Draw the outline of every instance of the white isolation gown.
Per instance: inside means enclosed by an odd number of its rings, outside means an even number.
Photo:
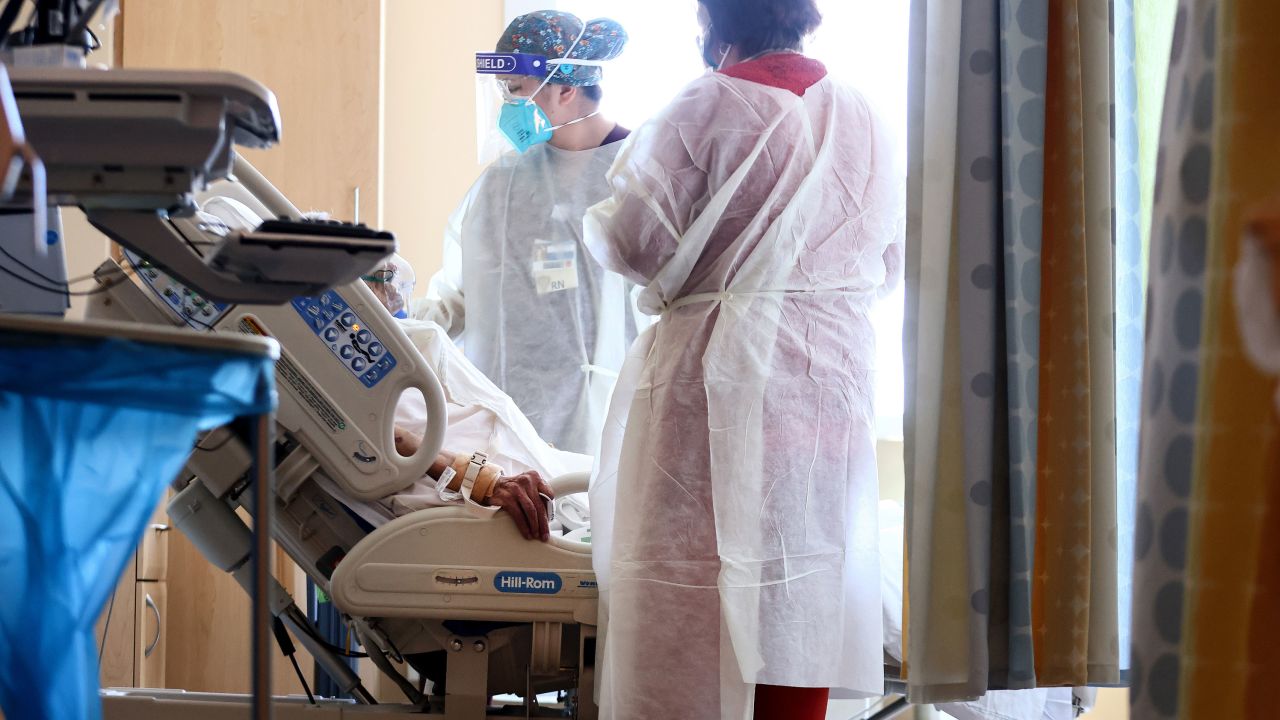
[[[593,149],[569,152],[543,143],[522,154],[507,153],[486,169],[450,220],[445,237],[444,268],[431,280],[427,297],[417,303],[412,314],[418,319],[433,320],[462,342],[467,358],[517,404],[543,438],[564,450],[594,455],[612,387],[629,343],[635,336],[635,318],[629,310],[627,283],[591,262],[582,244],[582,220],[587,208],[609,196],[605,176],[622,143],[616,142]]]
[[[585,223],[588,248],[604,266],[643,286],[640,309],[662,317],[634,343],[613,396],[591,492],[594,560],[602,591],[603,635],[600,694],[602,718],[750,718],[754,684],[842,688],[872,696],[884,692],[873,406],[874,338],[868,310],[901,270],[903,181],[893,165],[893,143],[860,95],[826,78],[799,94],[711,72],[688,86],[668,109],[634,134],[610,172],[613,197],[590,210]]]

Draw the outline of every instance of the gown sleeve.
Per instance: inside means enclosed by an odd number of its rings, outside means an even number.
[[[695,83],[688,88],[659,116],[636,131],[626,142],[608,176],[613,195],[588,210],[584,223],[584,234],[587,247],[597,262],[640,286],[646,286],[674,254],[680,238],[697,216],[697,203],[707,194],[707,171],[695,161],[693,152],[686,142],[685,128],[700,121],[697,115],[703,111]]]

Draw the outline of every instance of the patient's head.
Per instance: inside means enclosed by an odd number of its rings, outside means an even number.
[[[409,263],[402,257],[397,254],[392,254],[362,278],[374,294],[395,318],[407,319],[416,279],[415,273]]]

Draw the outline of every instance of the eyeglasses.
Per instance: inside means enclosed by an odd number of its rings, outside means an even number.
[[[526,102],[530,99],[530,95],[521,95],[513,92],[510,85],[511,81],[499,78],[494,79],[504,102],[509,103],[521,103]]]
[[[362,280],[372,283],[390,283],[395,279],[396,273],[395,268],[382,268],[374,271],[371,274],[362,276]]]

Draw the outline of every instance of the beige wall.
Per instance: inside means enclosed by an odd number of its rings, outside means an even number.
[[[1090,720],[1126,720],[1130,717],[1129,708],[1129,690],[1122,688],[1105,688],[1098,691],[1097,703],[1094,710],[1084,716]]]
[[[429,277],[441,266],[443,232],[448,218],[482,169],[477,162],[476,135],[474,53],[492,48],[503,28],[503,0],[385,0],[386,24],[383,202],[382,225],[396,234],[404,257],[414,266],[418,279],[417,295],[423,294]]]

